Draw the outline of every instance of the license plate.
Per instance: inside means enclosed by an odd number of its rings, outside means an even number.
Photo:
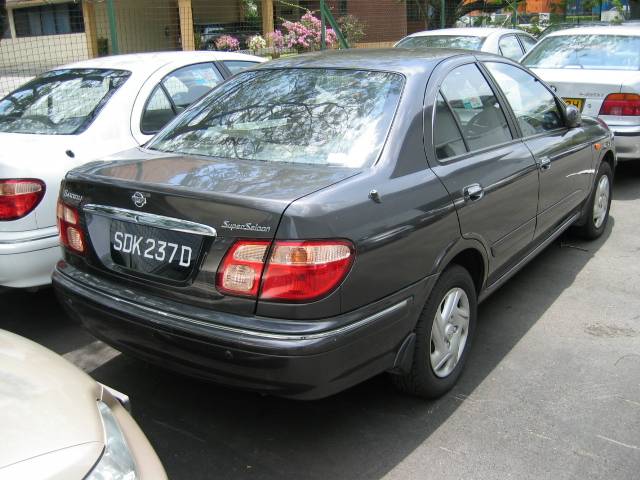
[[[180,281],[185,280],[190,275],[198,258],[202,241],[201,237],[186,233],[146,226],[118,220],[110,220],[110,252],[113,263],[120,266],[143,274],[157,276]]]
[[[567,105],[572,105],[579,109],[579,111],[582,111],[584,104],[584,99],[580,98],[563,98],[563,99]]]

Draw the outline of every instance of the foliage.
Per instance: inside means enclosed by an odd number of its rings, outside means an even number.
[[[350,14],[340,17],[337,21],[341,31],[346,38],[347,42],[352,46],[361,41],[365,36],[366,23],[359,20],[356,16]]]
[[[297,22],[287,21],[283,22],[283,25],[285,45],[289,48],[293,48],[299,51],[311,51],[319,49],[321,44],[322,27],[321,20],[314,16],[312,12],[308,11]],[[326,28],[325,40],[327,46],[331,47],[337,43],[337,37],[332,28]]]
[[[272,58],[276,58],[280,57],[285,46],[285,41],[284,36],[280,30],[275,30],[275,31],[267,33],[266,37],[268,43],[273,49],[272,54]]]
[[[239,40],[230,35],[223,35],[215,40],[215,45],[217,50],[224,51],[235,51],[239,50],[240,46]]]
[[[251,36],[248,40],[248,43],[249,49],[255,52],[262,49],[266,48],[267,44],[265,38],[260,35],[253,35],[255,36]]]

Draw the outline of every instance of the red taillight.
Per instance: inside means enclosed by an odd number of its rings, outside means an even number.
[[[599,113],[600,115],[623,116],[640,116],[640,95],[627,93],[614,93],[608,95],[605,99],[602,105]]]
[[[56,213],[58,230],[61,244],[76,253],[84,254],[85,250],[85,242],[84,235],[79,222],[79,214],[77,209],[67,205],[58,200]]]
[[[16,220],[25,216],[35,209],[42,199],[45,192],[45,184],[41,180],[33,179],[7,179],[5,180],[0,180],[0,221]]]
[[[218,271],[216,284],[219,291],[229,294],[256,297],[259,292],[260,299],[299,302],[316,300],[332,291],[342,282],[352,265],[354,254],[353,246],[350,242],[339,240],[325,241],[276,241],[266,262],[265,258],[271,242],[265,241],[239,241],[234,244],[225,257]]]

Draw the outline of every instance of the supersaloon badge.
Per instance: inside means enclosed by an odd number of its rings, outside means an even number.
[[[146,198],[144,194],[140,192],[136,192],[131,196],[132,200],[137,207],[140,208],[144,207],[146,204]]]

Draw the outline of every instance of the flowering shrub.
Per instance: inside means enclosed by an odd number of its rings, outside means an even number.
[[[299,51],[311,51],[320,48],[321,43],[322,27],[321,20],[314,16],[311,12],[307,12],[298,22],[285,21],[282,26],[285,31],[284,40],[285,45],[289,48],[294,48]],[[326,28],[326,44],[330,47],[336,44],[338,38],[332,28]]]
[[[255,52],[256,51],[266,48],[267,44],[266,40],[260,35],[254,35],[256,36],[251,36],[248,41],[248,45],[251,50]]]
[[[222,35],[215,41],[215,45],[217,50],[226,51],[232,51],[239,50],[240,45],[239,41],[235,37],[228,35]]]
[[[272,57],[277,59],[281,54],[285,46],[285,42],[283,34],[280,30],[276,30],[273,32],[269,32],[267,35],[267,39],[269,43],[273,48],[273,52]]]

